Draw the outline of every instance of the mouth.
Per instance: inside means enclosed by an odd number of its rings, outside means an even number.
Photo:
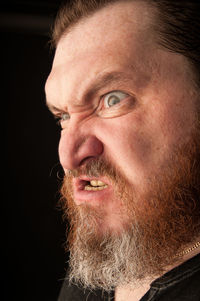
[[[107,184],[99,180],[93,180],[89,181],[84,181],[86,182],[82,184],[84,185],[84,190],[89,191],[100,191],[105,189],[109,186]]]
[[[76,201],[84,202],[85,201],[96,201],[100,202],[106,198],[111,191],[112,189],[111,183],[108,183],[108,180],[105,178],[90,178],[86,176],[81,176],[81,177],[73,179],[73,183],[74,197]]]
[[[79,178],[74,180],[75,187],[79,190],[90,191],[100,191],[105,189],[109,186],[108,185],[105,181],[101,180],[95,178],[91,179],[83,177],[79,177]]]

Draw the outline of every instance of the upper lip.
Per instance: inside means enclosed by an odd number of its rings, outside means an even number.
[[[85,175],[83,175],[73,179],[73,183],[75,187],[75,189],[79,190],[83,190],[86,184],[92,180],[97,180],[102,182],[106,184],[104,185],[109,185],[109,184],[108,180],[104,177],[89,177]]]

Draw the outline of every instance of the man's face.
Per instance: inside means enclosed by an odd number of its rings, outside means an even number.
[[[187,66],[183,57],[160,49],[156,43],[150,26],[151,12],[146,6],[137,3],[121,2],[104,9],[76,25],[67,35],[62,38],[58,45],[51,73],[46,86],[48,105],[52,107],[55,114],[64,118],[61,122],[62,129],[59,148],[60,161],[65,171],[75,169],[83,165],[89,160],[100,158],[106,159],[121,172],[137,193],[141,194],[149,189],[149,184],[153,178],[161,173],[169,163],[171,153],[179,146],[188,140],[194,126],[195,116],[195,108],[193,91]],[[115,222],[115,212],[119,209],[121,201],[116,199],[112,183],[103,174],[97,179],[107,184],[106,188],[99,191],[87,191],[81,186],[89,182],[91,178],[82,174],[79,180],[75,179],[73,187],[75,194],[74,198],[77,205],[87,202],[88,205],[95,206],[104,205],[107,218],[105,227],[119,228],[119,224]],[[102,82],[102,78],[108,79]]]
[[[110,233],[118,234],[126,229],[136,213],[130,213],[133,207],[137,208],[137,220],[143,220],[145,211],[150,213],[157,220],[156,212],[163,211],[159,207],[153,211],[149,209],[147,200],[153,199],[154,193],[158,196],[157,190],[163,187],[162,183],[165,179],[169,191],[174,185],[168,179],[177,177],[172,167],[179,168],[179,156],[182,165],[186,164],[184,160],[184,154],[180,154],[181,149],[188,145],[197,123],[196,112],[196,94],[193,87],[190,70],[184,57],[160,48],[156,42],[156,35],[152,29],[153,11],[144,3],[126,1],[110,5],[91,16],[82,20],[63,36],[58,44],[51,73],[47,81],[46,90],[48,104],[53,113],[61,118],[61,124],[62,128],[59,149],[60,162],[66,173],[65,192],[70,200],[68,205],[73,207],[74,212],[84,209],[86,219],[93,214],[98,221],[96,225],[96,232],[101,234]],[[72,171],[73,177],[68,174],[68,170]],[[91,182],[91,180],[97,180],[102,182]]]

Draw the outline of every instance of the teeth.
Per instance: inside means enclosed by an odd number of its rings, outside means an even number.
[[[94,187],[89,185],[86,185],[84,188],[84,190],[91,191],[99,191],[104,189],[108,187],[108,185]]]
[[[90,183],[90,185],[96,187],[96,186],[100,186],[101,187],[106,185],[104,182],[96,180],[91,180]]]
[[[108,185],[101,181],[97,180],[92,180],[91,179],[90,184],[86,185],[84,188],[84,190],[91,191],[97,191],[102,190],[108,187]]]

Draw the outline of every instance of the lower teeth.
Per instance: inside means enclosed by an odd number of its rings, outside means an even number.
[[[102,190],[108,187],[108,185],[103,186],[99,186],[95,187],[88,185],[86,185],[84,189],[84,190],[91,191],[97,191]]]

